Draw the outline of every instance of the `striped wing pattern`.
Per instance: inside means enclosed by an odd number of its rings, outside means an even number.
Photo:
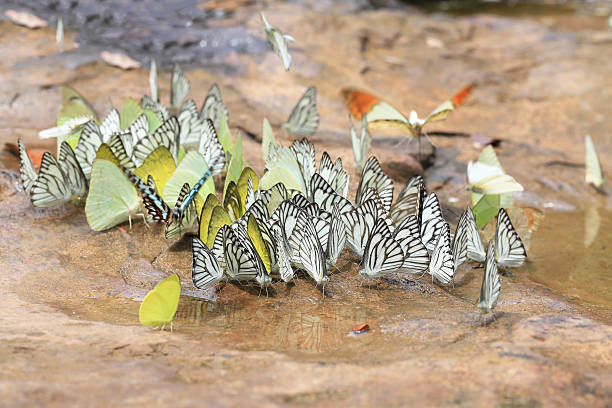
[[[495,250],[492,241],[489,241],[486,256],[485,267],[478,306],[484,312],[490,312],[493,308],[499,296],[501,284],[496,261],[495,258]]]
[[[525,261],[527,256],[525,248],[518,234],[514,228],[506,211],[502,208],[500,209],[498,214],[496,231],[495,236],[495,247],[497,263],[500,265],[507,267],[520,267]]]
[[[222,279],[223,273],[219,266],[217,259],[211,250],[207,248],[205,244],[198,238],[194,237],[192,240],[192,252],[193,256],[192,271],[192,280],[195,287],[203,290],[207,290]]]

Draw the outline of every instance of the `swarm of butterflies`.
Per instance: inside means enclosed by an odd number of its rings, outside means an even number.
[[[452,237],[435,192],[427,194],[423,179],[418,175],[403,187],[394,203],[394,181],[384,173],[377,159],[369,154],[371,139],[369,128],[397,127],[419,141],[426,123],[442,120],[468,97],[472,86],[467,86],[421,120],[413,110],[407,117],[391,105],[361,90],[343,89],[350,115],[362,122],[359,136],[349,116],[350,133],[356,167],[362,172],[354,201],[348,199],[349,176],[339,158],[335,161],[324,151],[317,170],[314,147],[305,139],[316,132],[319,122],[315,86],[306,90],[281,128],[293,135],[304,138],[287,147],[276,142],[271,126],[264,118],[262,145],[266,169],[261,178],[245,164],[240,134],[232,144],[228,124],[229,114],[217,85],[212,85],[199,113],[194,100],[186,100],[191,85],[177,64],[171,76],[170,103],[167,107],[159,101],[156,64],[152,61],[149,80],[152,95],[142,97],[139,103],[127,101],[121,113],[113,107],[101,122],[87,101],[70,88],[63,92],[63,107],[56,127],[40,132],[40,136],[58,138],[58,158],[45,151],[37,174],[23,143],[19,141],[22,183],[35,207],[51,207],[86,199],[85,212],[92,230],[102,231],[141,215],[144,221],[164,223],[166,239],[191,231],[197,218],[198,234],[192,240],[192,279],[195,287],[205,290],[224,280],[254,281],[265,291],[277,279],[290,283],[301,269],[324,289],[344,249],[351,251],[364,279],[374,279],[397,273],[421,275],[428,273],[441,284],[451,284],[460,265],[468,259],[486,264],[478,307],[490,312],[498,298],[500,287],[498,267],[518,267],[526,260],[526,251],[504,208],[499,210],[495,237],[485,251],[472,209],[466,208]],[[487,197],[521,191],[522,187],[503,172],[492,149],[468,170],[468,183],[473,194]],[[141,323],[157,327],[172,321],[180,293],[180,281],[175,273],[158,284],[141,304]],[[262,13],[265,34],[287,71],[292,63],[286,43],[296,41],[269,24]],[[212,176],[226,172],[222,201],[216,197]]]
[[[499,211],[495,238],[485,251],[471,208],[466,208],[452,237],[435,192],[427,194],[423,179],[418,175],[407,183],[393,203],[394,182],[383,172],[375,156],[369,157],[363,168],[354,201],[347,199],[349,177],[339,157],[334,163],[324,151],[317,170],[314,147],[304,139],[286,147],[270,144],[266,161],[266,172],[261,181],[251,169],[245,168],[236,185],[228,187],[222,204],[214,194],[209,195],[200,215],[199,236],[193,238],[193,255],[192,278],[196,288],[208,289],[222,280],[255,282],[265,289],[276,279],[288,282],[296,278],[296,270],[303,270],[319,285],[324,286],[345,247],[359,259],[363,278],[374,279],[397,273],[422,275],[426,273],[443,284],[451,284],[460,265],[468,259],[486,263],[479,306],[488,312],[493,307],[499,294],[500,283],[497,266],[520,267],[526,259],[526,251],[505,210]],[[260,187],[267,174],[277,168],[290,168],[289,163],[297,163],[293,169],[299,181],[296,188],[288,188],[282,181],[266,189]]]

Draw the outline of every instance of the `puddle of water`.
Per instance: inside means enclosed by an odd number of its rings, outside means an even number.
[[[532,237],[531,248],[528,253],[530,260],[527,270],[529,279],[541,284],[600,315],[612,320],[612,211],[600,209],[590,208],[581,213],[550,213],[545,216],[537,233]]]

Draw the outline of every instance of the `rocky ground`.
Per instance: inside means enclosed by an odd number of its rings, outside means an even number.
[[[591,308],[524,278],[530,270],[545,267],[543,257],[502,280],[502,292],[495,317],[480,315],[475,307],[482,270],[463,267],[454,288],[440,288],[427,279],[390,279],[373,286],[360,281],[350,257],[343,257],[323,300],[320,290],[303,277],[292,287],[277,283],[267,299],[256,288],[227,285],[208,303],[190,286],[191,256],[187,240],[168,245],[157,228],[122,226],[101,234],[89,231],[82,209],[35,210],[18,187],[17,161],[4,151],[0,176],[1,264],[0,395],[7,406],[125,405],[298,406],[420,406],[443,405],[523,407],[554,406],[609,406],[612,402],[612,330],[609,311]],[[213,81],[219,83],[230,112],[231,127],[252,135],[244,138],[247,162],[260,174],[263,169],[259,139],[263,117],[280,126],[307,85],[317,85],[321,125],[312,140],[318,152],[339,156],[351,171],[351,191],[355,191],[359,174],[354,170],[341,87],[355,86],[375,92],[402,109],[425,114],[470,81],[478,85],[464,106],[431,130],[485,135],[503,140],[497,151],[504,168],[526,188],[516,199],[519,206],[536,208],[522,212],[521,232],[537,241],[541,213],[597,208],[607,221],[611,201],[583,183],[584,134],[591,134],[606,172],[612,154],[610,110],[612,103],[612,30],[606,25],[605,4],[578,4],[577,12],[540,14],[530,17],[427,15],[408,7],[369,9],[341,3],[262,4],[219,2],[234,11],[214,23],[219,27],[237,27],[238,37],[263,39],[258,12],[265,9],[267,18],[299,40],[291,49],[295,65],[285,74],[277,56],[263,47],[249,52],[239,49],[217,55],[209,65],[198,61],[199,53],[184,67],[191,82],[191,94],[200,104]],[[98,57],[104,43],[78,47],[72,31],[67,31],[62,51],[56,46],[54,28],[32,30],[0,20],[0,142],[12,142],[21,137],[28,146],[52,148],[56,142],[40,141],[36,132],[55,123],[62,85],[72,85],[100,112],[148,92],[147,69],[125,71],[108,66]],[[424,170],[429,188],[438,192],[451,220],[467,203],[464,166],[481,151],[469,137],[433,137],[438,149],[434,165]],[[184,291],[173,333],[153,331],[138,324],[138,302],[155,281],[168,272],[180,273]],[[417,144],[402,142],[396,133],[376,133],[371,151],[399,184],[424,171],[413,155]],[[598,258],[603,285],[609,284],[606,239],[596,245],[605,258]],[[349,333],[357,323],[369,323],[371,331],[354,336]],[[163,97],[168,98],[169,73],[160,74]],[[566,230],[559,226],[559,233],[544,235],[553,247]],[[539,252],[561,257],[565,250]],[[290,139],[277,129],[277,137],[287,143]]]

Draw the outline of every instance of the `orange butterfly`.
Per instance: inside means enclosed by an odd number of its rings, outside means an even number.
[[[343,89],[342,93],[351,114],[359,120],[365,115],[369,127],[375,129],[394,128],[398,128],[402,130],[412,137],[419,139],[423,134],[422,129],[425,124],[445,119],[449,113],[464,103],[474,86],[475,85],[471,84],[462,89],[457,93],[434,109],[430,114],[423,119],[420,119],[415,111],[411,111],[409,116],[407,117],[394,107],[388,103],[366,92],[350,88]]]

